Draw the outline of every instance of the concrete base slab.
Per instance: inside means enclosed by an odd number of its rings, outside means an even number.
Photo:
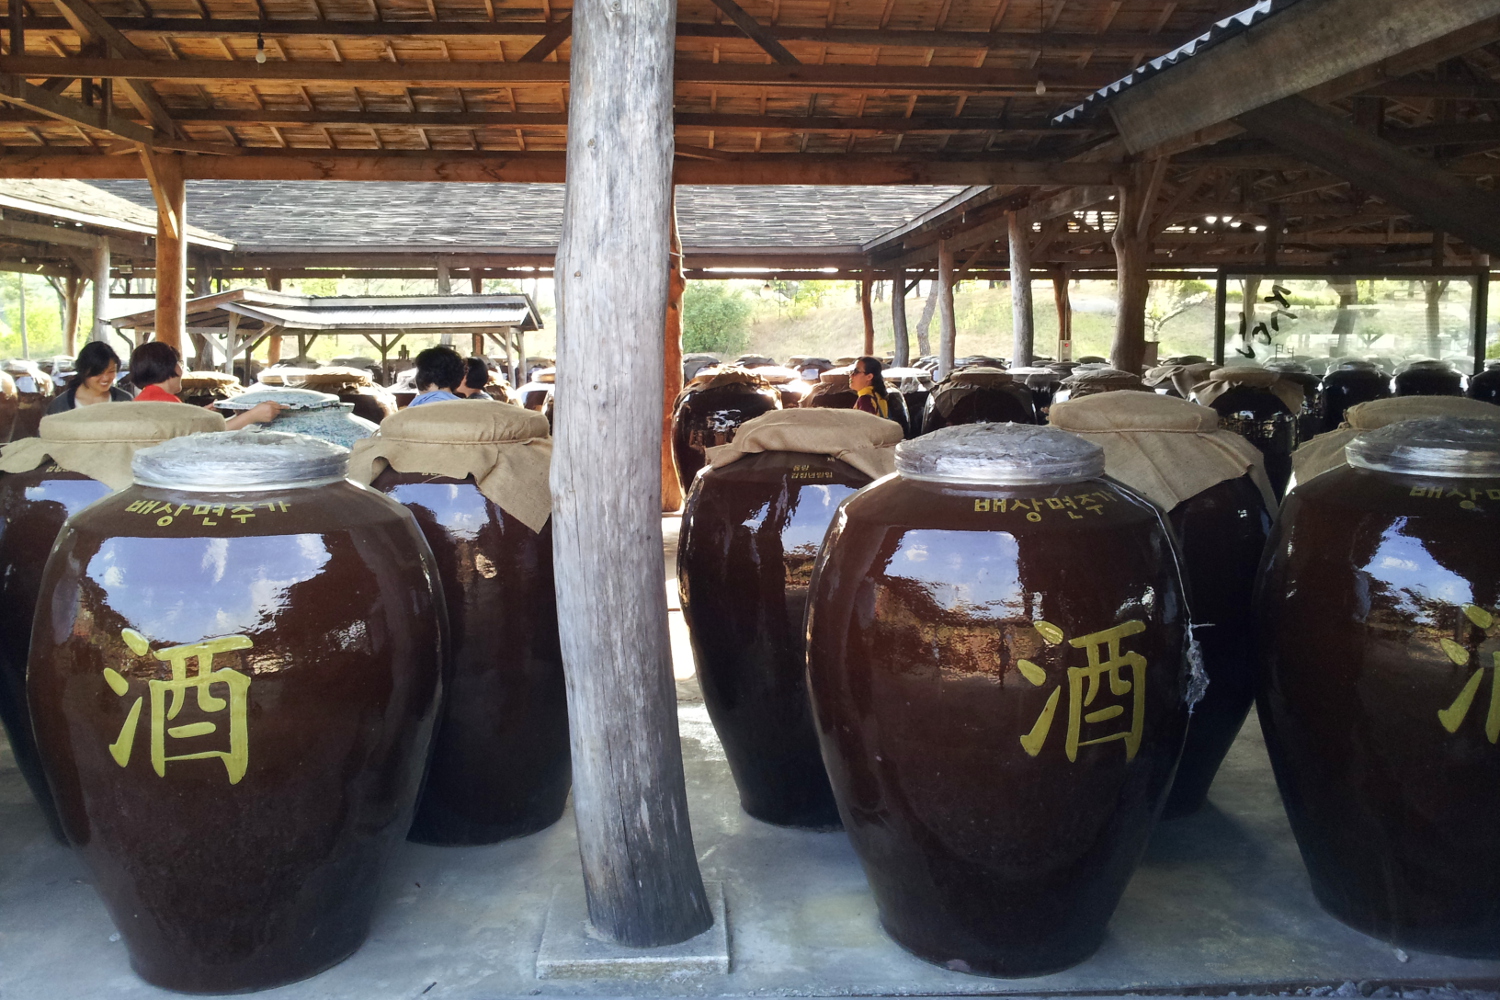
[[[580,879],[556,887],[547,915],[535,965],[538,979],[600,979],[642,981],[658,981],[702,975],[728,974],[730,965],[727,913],[722,882],[704,882],[714,926],[686,942],[659,948],[634,948],[603,939],[590,924],[585,893]]]

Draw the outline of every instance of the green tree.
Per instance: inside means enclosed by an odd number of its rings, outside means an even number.
[[[751,306],[739,289],[731,289],[722,281],[690,281],[683,295],[683,350],[689,353],[705,352],[731,354],[742,352],[748,342],[748,330]]]

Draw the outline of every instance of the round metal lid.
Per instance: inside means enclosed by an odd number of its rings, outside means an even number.
[[[1018,485],[1071,483],[1103,476],[1105,465],[1103,449],[1079,436],[1049,426],[1011,423],[983,423],[947,427],[898,444],[895,463],[901,477],[926,481],[980,485]]]
[[[1347,462],[1354,467],[1384,472],[1447,478],[1500,478],[1500,419],[1468,417],[1429,417],[1394,423],[1359,435],[1345,447]]]
[[[246,429],[241,431],[201,433],[179,438],[136,452],[132,460],[133,479],[138,485],[201,492],[237,492],[309,487],[339,481],[345,478],[350,450],[323,440],[299,434]]]

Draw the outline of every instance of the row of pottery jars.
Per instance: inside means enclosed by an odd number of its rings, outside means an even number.
[[[13,378],[4,371],[0,369],[0,446],[11,441],[20,408],[20,397]]]
[[[133,456],[134,485],[97,501],[66,520],[41,579],[26,685],[37,745],[65,832],[86,863],[143,979],[185,992],[243,992],[302,979],[339,962],[358,947],[367,933],[384,863],[410,826],[438,708],[444,658],[443,599],[431,553],[411,515],[393,501],[345,480],[348,450],[306,436],[247,430],[178,437]]]
[[[699,470],[705,466],[707,448],[730,443],[738,427],[748,420],[781,407],[780,395],[769,382],[746,370],[729,367],[706,368],[684,387],[674,403],[672,429],[672,456],[679,483],[684,491],[688,490]]]
[[[1033,394],[1026,384],[1017,380],[1008,372],[992,368],[978,367],[956,370],[934,386],[928,398],[922,420],[923,434],[946,427],[985,422],[1003,423],[1008,422],[1034,424],[1038,422],[1036,403]]]
[[[1493,848],[1500,812],[1493,790],[1500,781],[1500,442],[1500,419],[1431,416],[1392,424],[1354,436],[1345,449],[1347,461],[1300,483],[1287,499],[1271,539],[1256,601],[1260,639],[1259,713],[1278,786],[1319,903],[1338,920],[1397,946],[1473,958],[1500,958],[1500,865]]]
[[[1036,976],[1073,965],[1097,949],[1168,791],[1187,724],[1187,613],[1170,531],[1159,509],[1105,477],[1099,447],[1052,427],[986,423],[945,428],[900,445],[897,471],[844,501],[824,541],[811,578],[807,625],[807,669],[814,719],[840,815],[869,879],[885,929],[902,947],[950,969],[1002,976]]]
[[[55,382],[39,366],[28,360],[11,359],[0,362],[0,372],[4,372],[14,384],[16,395],[16,412],[9,441],[37,436],[41,420],[56,394]]]
[[[548,472],[552,445],[544,416],[513,405],[450,401],[406,409],[386,419],[376,435],[355,444],[349,477],[392,498],[410,511],[434,555],[446,603],[452,665],[441,719],[410,839],[429,844],[486,844],[543,830],[561,817],[571,785],[569,732],[553,578]]]
[[[818,383],[808,392],[799,406],[811,408],[854,409],[859,394],[850,387],[849,370],[826,371],[820,375]],[[904,395],[887,384],[885,399],[888,419],[898,424],[904,437],[912,436],[911,425]]]
[[[181,435],[224,430],[223,418],[193,405],[165,402],[99,404],[45,417],[35,438],[22,439],[0,453],[0,715],[20,771],[56,839],[66,840],[41,764],[26,700],[26,674],[34,618],[43,571],[50,551],[67,518],[110,493],[131,485],[130,461],[135,451]]]
[[[782,825],[816,829],[837,828],[839,819],[819,751],[806,693],[803,625],[812,568],[825,532],[840,502],[871,481],[894,470],[894,447],[903,437],[896,423],[850,409],[803,408],[767,413],[741,426],[733,443],[710,452],[710,465],[694,480],[683,511],[677,566],[680,600],[707,709],[724,749],[745,812],[759,820]]]
[[[1284,494],[1292,472],[1292,454],[1298,444],[1303,412],[1307,404],[1307,397],[1302,385],[1284,376],[1281,372],[1247,365],[1216,368],[1193,389],[1193,399],[1217,411],[1221,427],[1239,434],[1259,449],[1264,457],[1266,470],[1278,501]]]

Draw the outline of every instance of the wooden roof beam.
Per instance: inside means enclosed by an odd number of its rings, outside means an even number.
[[[1349,121],[1300,97],[1292,97],[1243,113],[1234,119],[1241,127],[1387,201],[1403,207],[1434,228],[1451,234],[1488,253],[1500,253],[1500,195],[1486,191],[1353,125]]]
[[[799,66],[802,62],[795,56],[769,31],[752,17],[734,0],[711,0],[715,5],[749,38],[762,48],[776,62],[785,66]]]
[[[522,63],[540,63],[571,36],[573,27],[571,11],[559,21],[549,26],[546,32],[518,61]]]
[[[155,61],[142,59],[25,57],[0,56],[0,73],[30,78],[79,77],[94,79],[190,81],[390,83],[408,85],[488,85],[567,84],[570,70],[567,63],[432,62],[399,63],[381,60],[331,62],[317,61],[271,61],[261,65],[250,61],[212,60]],[[971,92],[1033,92],[1039,75],[1031,70],[981,68],[878,65],[775,65],[677,61],[676,81],[682,83],[835,89],[839,88]],[[1088,91],[1112,82],[1112,72],[1086,69],[1046,73],[1048,91]]]
[[[14,77],[0,78],[0,101],[28,109],[51,119],[85,127],[109,134],[132,144],[154,148],[221,154],[231,154],[237,152],[235,147],[197,141],[171,138],[116,114],[106,107],[90,106]]]
[[[122,57],[134,59],[147,59],[147,54],[111,25],[88,0],[55,0],[59,9],[83,42],[107,45]],[[157,131],[171,137],[184,138],[149,82],[123,79],[122,85],[130,102],[142,113]]]

